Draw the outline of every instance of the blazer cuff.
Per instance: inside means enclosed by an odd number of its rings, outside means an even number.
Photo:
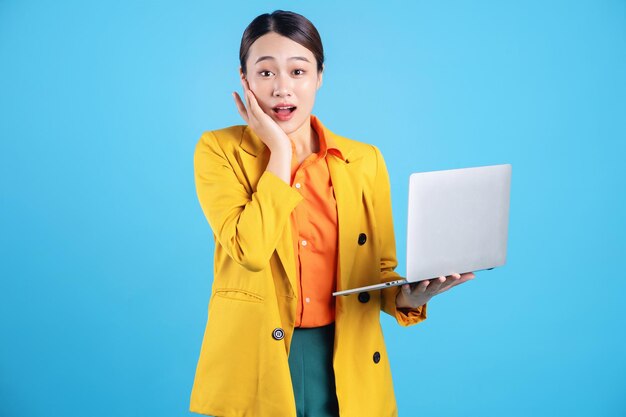
[[[257,184],[256,191],[265,194],[273,194],[277,196],[281,206],[285,208],[290,213],[304,197],[296,190],[276,175],[270,171],[265,171],[261,176]]]
[[[395,316],[398,323],[403,326],[408,326],[413,325],[419,323],[427,318],[427,303],[417,308],[397,308],[396,306]]]

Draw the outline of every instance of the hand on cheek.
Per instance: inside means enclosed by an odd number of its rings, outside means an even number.
[[[236,91],[232,93],[239,113],[244,120],[257,135],[268,147],[272,152],[277,151],[291,152],[291,146],[289,138],[278,124],[273,120],[271,116],[264,112],[260,106],[255,95],[252,90],[248,81],[243,74],[241,77],[241,84],[244,91],[245,105]]]

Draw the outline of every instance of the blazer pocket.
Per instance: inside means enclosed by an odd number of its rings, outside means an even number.
[[[228,299],[249,302],[261,303],[265,300],[263,297],[255,293],[248,291],[240,289],[232,288],[220,288],[215,291],[215,296]]]

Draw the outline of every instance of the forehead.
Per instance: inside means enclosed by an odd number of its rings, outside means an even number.
[[[259,58],[269,56],[274,58],[278,61],[286,61],[293,57],[303,57],[309,60],[309,62],[314,62],[315,58],[312,52],[302,45],[286,37],[273,32],[270,32],[258,38],[251,46],[249,50],[248,61],[255,64]],[[260,62],[273,62],[275,61],[267,58]],[[303,62],[300,60],[293,60],[299,62]]]

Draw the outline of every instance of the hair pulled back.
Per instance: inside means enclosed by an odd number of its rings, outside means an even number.
[[[324,58],[323,46],[319,33],[313,24],[305,17],[299,14],[293,12],[280,10],[276,10],[271,13],[267,13],[257,16],[248,26],[245,30],[242,36],[239,55],[240,63],[243,73],[247,74],[246,63],[251,45],[260,37],[270,32],[274,32],[278,34],[286,37],[300,44],[312,52],[317,62],[317,71],[321,72],[323,68]]]

